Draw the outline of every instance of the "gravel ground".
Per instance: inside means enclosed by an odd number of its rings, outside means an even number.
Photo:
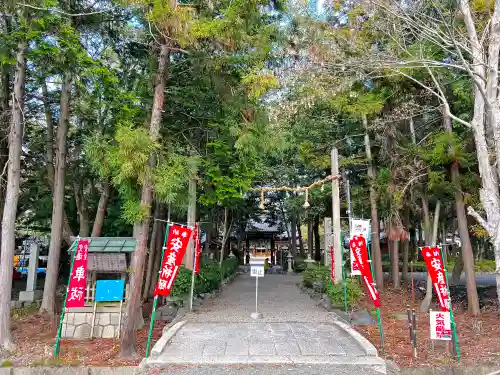
[[[301,280],[301,276],[291,275],[271,275],[259,278],[258,299],[258,311],[263,314],[263,318],[257,321],[262,322],[302,322],[329,323],[338,319],[337,315],[315,304],[308,294],[302,293],[297,285]],[[250,314],[255,311],[255,279],[246,274],[236,278],[231,285],[215,298],[204,303],[200,309],[192,313],[188,313],[184,319],[192,323],[226,322],[231,323],[255,323]]]

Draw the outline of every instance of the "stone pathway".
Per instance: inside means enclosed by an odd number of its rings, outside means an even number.
[[[234,364],[298,364],[350,366],[357,365],[369,370],[363,370],[364,375],[385,373],[385,363],[377,356],[375,348],[367,341],[339,319],[335,313],[329,312],[320,307],[306,294],[301,292],[297,284],[301,280],[298,276],[268,275],[259,279],[259,310],[263,315],[263,319],[255,320],[249,316],[255,309],[255,280],[247,274],[239,276],[217,297],[204,303],[196,312],[189,313],[183,318],[184,322],[165,347],[155,347],[156,355],[150,357],[148,363],[151,367],[178,364],[207,365]]]

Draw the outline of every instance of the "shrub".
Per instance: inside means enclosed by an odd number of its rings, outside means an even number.
[[[200,265],[200,272],[195,277],[195,291],[197,294],[204,293],[209,293],[219,288],[222,280],[235,273],[239,266],[237,258],[230,258],[223,261],[221,267],[217,261],[209,259],[203,259]],[[192,271],[185,268],[181,267],[178,274],[171,292],[169,296],[183,298],[189,295],[191,287]]]
[[[183,267],[180,267],[179,271],[169,296],[176,297],[183,297],[189,294],[191,286],[192,271]]]
[[[294,260],[294,263],[293,268],[295,272],[300,273],[306,270],[307,266],[304,260],[304,258],[298,257],[297,256]]]
[[[316,267],[311,267],[306,269],[302,274],[303,283],[306,287],[313,288],[315,285],[320,287],[323,289],[330,283],[331,273],[330,268],[323,266],[319,265]]]
[[[363,292],[358,278],[348,278],[346,284],[346,288],[348,305],[352,307],[358,303],[363,296]],[[344,305],[344,294],[343,283],[332,284],[331,282],[327,284],[326,290],[326,294],[330,297],[333,305],[340,306]]]

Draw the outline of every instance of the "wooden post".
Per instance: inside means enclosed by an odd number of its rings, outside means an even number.
[[[328,267],[331,267],[331,261],[330,248],[335,245],[334,244],[332,238],[332,219],[328,217],[325,217],[324,220],[324,265]]]
[[[342,263],[343,245],[341,241],[340,206],[339,181],[336,177],[332,182],[332,215],[333,237],[335,268],[335,283],[342,282],[343,278],[343,272],[342,274],[343,265]],[[331,152],[331,176],[339,176],[338,155],[338,150],[334,147]]]

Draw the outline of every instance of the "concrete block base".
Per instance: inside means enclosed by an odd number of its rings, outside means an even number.
[[[41,299],[43,294],[44,293],[40,290],[37,290],[33,291],[21,291],[19,295],[19,301],[26,302],[34,302]]]

